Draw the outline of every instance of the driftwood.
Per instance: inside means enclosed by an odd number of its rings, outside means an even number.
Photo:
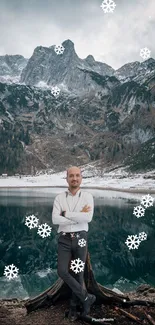
[[[149,301],[133,300],[131,301],[129,297],[123,294],[119,294],[107,288],[96,282],[93,272],[90,259],[90,255],[88,251],[85,267],[84,274],[85,285],[88,292],[94,294],[96,298],[95,304],[100,305],[102,304],[107,305],[112,305],[116,306],[117,305],[126,307],[129,306],[136,305],[151,306],[155,306],[155,303]],[[43,292],[39,295],[33,298],[26,301],[25,306],[27,310],[27,314],[34,310],[45,307],[48,307],[57,303],[61,300],[68,300],[71,296],[71,290],[65,282],[61,278],[57,278],[59,279],[49,288]]]
[[[122,309],[117,307],[115,307],[116,312],[117,311],[120,311],[123,315],[127,316],[129,319],[133,320],[139,324],[143,325],[144,323],[140,318]]]
[[[145,314],[147,319],[148,319],[150,324],[155,325],[155,321],[152,317],[152,316],[148,314],[144,311]]]

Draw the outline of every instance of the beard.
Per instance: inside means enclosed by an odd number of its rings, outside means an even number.
[[[73,183],[69,186],[72,188],[78,188],[79,186],[79,184],[77,183]]]

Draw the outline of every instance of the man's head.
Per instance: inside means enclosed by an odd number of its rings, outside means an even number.
[[[79,188],[82,181],[82,176],[80,168],[75,166],[73,166],[67,169],[67,175],[66,179],[69,185],[70,190],[71,189],[74,189]]]

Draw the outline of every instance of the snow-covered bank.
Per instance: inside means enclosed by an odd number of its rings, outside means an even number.
[[[136,174],[128,175],[117,170],[117,172],[112,172],[104,173],[104,176],[97,176],[97,173],[93,170],[87,169],[83,174],[83,178],[82,182],[81,187],[87,188],[102,189],[128,192],[143,193],[155,193],[155,171],[145,173],[141,174]],[[5,177],[0,177],[0,188],[14,188],[43,187],[67,187],[67,183],[65,178],[66,176],[66,170],[65,172],[50,174],[46,174],[35,176],[23,176],[22,175],[20,179],[19,176]]]

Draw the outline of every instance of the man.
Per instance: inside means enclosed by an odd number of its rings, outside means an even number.
[[[68,317],[72,321],[77,319],[77,313],[76,306],[79,300],[83,306],[83,311],[82,315],[86,315],[89,313],[91,305],[95,302],[96,298],[95,296],[88,293],[85,287],[84,278],[84,268],[81,267],[76,276],[72,276],[69,272],[69,266],[75,273],[75,260],[80,259],[83,266],[86,261],[88,247],[87,242],[88,223],[92,220],[94,209],[94,205],[93,196],[89,193],[80,189],[80,185],[82,181],[82,176],[80,168],[74,166],[67,169],[67,177],[66,179],[69,186],[68,190],[57,195],[54,201],[52,216],[52,220],[53,224],[59,225],[58,230],[59,235],[58,242],[58,274],[63,280],[72,290],[72,295]],[[74,262],[70,264],[73,260],[74,258]]]

